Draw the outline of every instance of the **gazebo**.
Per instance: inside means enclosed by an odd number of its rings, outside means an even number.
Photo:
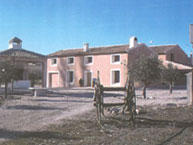
[[[46,87],[46,66],[47,68],[46,61],[46,56],[30,51],[22,48],[22,40],[16,37],[15,37],[9,41],[9,48],[6,50],[0,52],[0,61],[10,61],[19,68],[21,68],[22,71],[20,75],[21,75],[20,80],[29,80],[29,77],[30,73],[35,72],[36,72],[41,76],[42,80],[41,82],[42,86],[42,87]]]

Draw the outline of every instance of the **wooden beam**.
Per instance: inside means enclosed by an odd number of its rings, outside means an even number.
[[[106,107],[117,106],[121,106],[126,104],[124,103],[105,103],[104,102],[103,107]]]
[[[103,91],[126,91],[126,88],[124,87],[105,87],[104,86]]]

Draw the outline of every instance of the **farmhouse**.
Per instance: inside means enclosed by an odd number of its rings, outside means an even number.
[[[41,84],[44,88],[46,85],[46,56],[30,51],[22,48],[22,40],[16,37],[15,37],[9,41],[9,48],[5,50],[0,52],[0,61],[8,61],[12,63],[17,66],[17,68],[21,70],[19,75],[19,80],[16,82],[14,82],[14,87],[23,88],[29,87],[31,85],[30,82],[30,74],[36,72],[39,74],[42,79]]]
[[[61,50],[54,53],[48,55],[47,64],[47,87],[76,87],[81,86],[88,87],[92,86],[92,82],[96,79],[98,70],[100,73],[101,83],[105,86],[124,86],[127,78],[128,72],[128,66],[132,64],[136,59],[143,55],[150,56],[157,56],[161,61],[162,59],[164,66],[171,62],[175,66],[179,68],[184,70],[191,69],[189,59],[183,50],[177,45],[150,46],[149,47],[143,43],[138,43],[137,37],[131,37],[129,43],[130,44],[99,47],[90,48],[88,43],[84,43],[83,48],[77,49]]]

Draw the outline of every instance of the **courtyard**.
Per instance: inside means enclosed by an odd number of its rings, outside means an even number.
[[[29,94],[19,95],[14,95],[0,105],[0,144],[15,145],[40,145],[38,144],[45,145],[84,144],[138,144],[143,145],[158,144],[180,144],[178,145],[187,144],[191,144],[193,139],[192,130],[193,113],[192,108],[186,106],[187,100],[186,90],[174,90],[173,94],[169,94],[169,90],[147,90],[147,99],[143,99],[141,90],[136,90],[137,100],[137,107],[140,111],[138,115],[137,114],[136,124],[130,123],[127,116],[119,113],[106,113],[106,117],[103,117],[103,126],[99,125],[96,119],[96,111],[93,105],[93,90],[91,89],[74,88],[69,90],[65,89],[51,89],[46,96],[38,97],[33,97]],[[121,101],[122,93],[118,92],[116,93],[112,93],[106,94],[105,102],[116,102]]]

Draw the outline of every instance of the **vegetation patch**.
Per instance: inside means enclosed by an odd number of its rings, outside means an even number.
[[[93,110],[88,113],[71,120],[64,120],[62,125],[52,125],[44,131],[28,132],[13,132],[16,134],[16,138],[2,144],[5,145],[67,145],[65,144],[73,145],[77,145],[110,144],[114,145],[121,144],[137,145],[135,144],[146,145],[188,145],[192,144],[193,137],[192,133],[193,129],[193,113],[192,108],[187,108],[180,107],[178,108],[172,108],[160,109],[154,110],[150,108],[141,108],[146,110],[146,114],[139,114],[134,124],[129,121],[127,116],[121,114],[115,115],[110,115],[103,118],[102,126],[97,123],[96,116],[96,112]]]

